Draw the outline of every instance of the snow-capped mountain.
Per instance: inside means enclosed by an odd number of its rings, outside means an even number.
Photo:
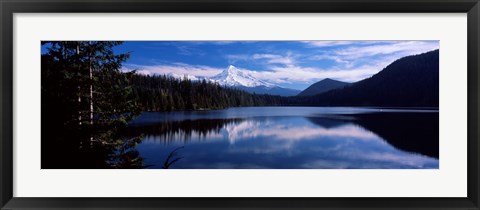
[[[214,76],[210,77],[202,77],[190,75],[187,74],[183,75],[172,73],[167,74],[167,76],[172,77],[179,79],[183,79],[186,78],[193,81],[197,81],[205,79],[211,82],[217,83],[223,86],[232,87],[246,91],[250,93],[263,94],[277,95],[286,96],[294,96],[301,92],[300,90],[285,88],[276,85],[262,80],[255,77],[250,71],[239,69],[232,65],[230,66],[220,73]]]
[[[265,81],[260,80],[256,78],[247,71],[241,70],[232,65],[229,66],[229,67],[219,74],[209,78],[214,81],[219,83],[220,85],[229,86],[236,86],[253,87],[262,86],[268,87],[272,87],[276,86],[272,84]]]
[[[271,83],[256,78],[248,71],[239,69],[232,65],[231,65],[219,74],[209,78],[211,81],[216,82],[223,86],[234,87],[251,93],[262,94],[266,94],[286,96],[292,96],[296,95],[301,91],[297,90],[280,87]]]

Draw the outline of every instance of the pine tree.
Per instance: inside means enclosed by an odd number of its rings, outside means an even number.
[[[130,143],[121,138],[118,131],[140,112],[131,83],[133,73],[122,73],[120,69],[123,62],[128,58],[128,54],[114,54],[113,48],[122,42],[80,41],[64,41],[62,42],[43,42],[42,45],[48,46],[48,50],[42,56],[42,126],[46,125],[42,132],[42,168],[44,163],[53,167],[59,166],[64,167],[117,167],[122,154],[117,151],[122,151],[132,155],[132,151],[124,148],[139,140],[136,138],[130,139]],[[60,153],[66,160],[59,160],[54,157]],[[52,148],[62,148],[61,151],[52,151]],[[139,158],[128,158],[138,162]]]

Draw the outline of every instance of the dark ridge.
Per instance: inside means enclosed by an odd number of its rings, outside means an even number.
[[[439,103],[439,50],[435,50],[426,53],[404,57],[395,61],[378,73],[371,77],[355,83],[349,86],[329,91],[303,100],[301,103],[309,105],[324,106],[372,106],[395,107],[438,107]]]
[[[343,82],[335,80],[328,78],[327,78],[313,84],[298,94],[297,96],[312,96],[327,92],[328,91],[344,87],[350,85],[350,83]]]

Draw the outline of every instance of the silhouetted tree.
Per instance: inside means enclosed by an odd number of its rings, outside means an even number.
[[[41,42],[48,48],[42,56],[42,127],[42,167],[109,167],[118,154],[113,155],[112,151],[125,145],[117,131],[126,125],[140,110],[136,103],[136,98],[130,85],[133,73],[123,73],[119,70],[123,62],[128,58],[129,54],[114,54],[113,48],[122,42],[82,41],[61,41],[59,42]]]

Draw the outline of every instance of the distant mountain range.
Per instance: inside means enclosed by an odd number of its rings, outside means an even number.
[[[285,98],[283,103],[287,105],[330,106],[380,106],[403,107],[438,107],[439,103],[439,49],[421,54],[408,56],[399,59],[390,64],[382,70],[369,78],[353,83],[347,83],[327,78],[313,84],[303,91],[285,88],[276,85],[256,78],[251,72],[239,69],[231,65],[222,72],[212,77],[203,78],[226,87],[231,87],[252,93],[285,96],[301,96]],[[185,75],[188,79],[194,80],[203,79],[192,76]],[[185,76],[170,75],[179,78]]]
[[[297,96],[311,96],[320,94],[331,90],[345,87],[351,84],[349,83],[343,82],[327,78],[313,84],[298,94]]]
[[[383,70],[369,78],[356,82],[342,88],[335,89],[309,97],[297,102],[303,104],[321,106],[369,106],[414,107],[439,107],[439,49],[421,54],[408,56],[398,59],[383,69]]]

